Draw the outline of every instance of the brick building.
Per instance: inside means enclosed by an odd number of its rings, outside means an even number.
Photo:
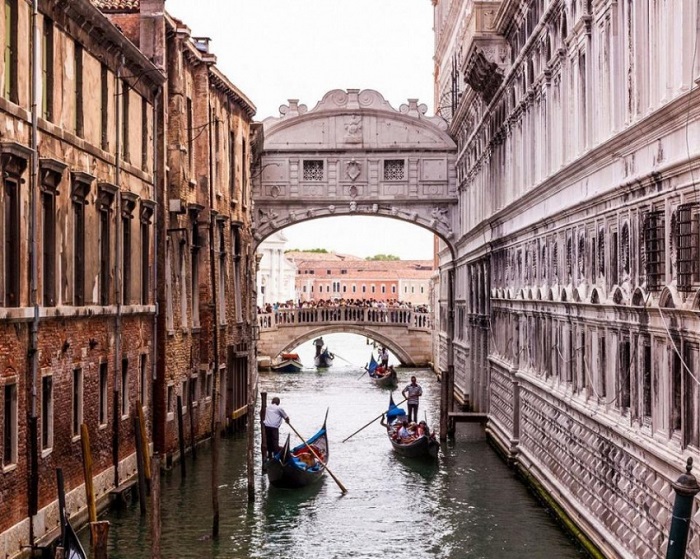
[[[58,533],[55,468],[63,468],[70,514],[86,510],[81,453],[81,424],[86,423],[92,447],[94,483],[98,499],[134,473],[136,465],[132,418],[138,401],[148,408],[154,353],[156,271],[153,265],[155,226],[154,110],[157,92],[165,80],[157,68],[86,0],[41,3],[36,15],[27,1],[7,0],[0,7],[0,37],[4,55],[0,60],[0,164],[2,168],[0,227],[3,248],[0,263],[0,440],[2,461],[0,465],[0,548],[7,558]]]
[[[107,16],[156,63],[160,64],[168,76],[158,121],[163,183],[158,201],[160,212],[156,267],[163,272],[158,288],[159,315],[157,341],[159,358],[154,387],[153,433],[155,449],[165,454],[167,464],[178,451],[177,401],[181,399],[187,442],[209,437],[214,420],[231,429],[238,425],[248,403],[249,363],[254,349],[251,342],[255,259],[251,247],[251,191],[248,184],[251,155],[254,147],[252,120],[256,109],[249,99],[219,71],[207,38],[193,37],[188,26],[165,12],[163,0],[122,1],[118,0],[96,0]]]
[[[249,161],[255,146],[252,123],[255,107],[217,68],[207,40],[192,39],[188,27],[165,13],[162,1],[41,1],[37,15],[24,0],[7,0],[0,5],[0,131],[1,198],[0,233],[3,248],[0,266],[0,548],[7,558],[47,542],[59,533],[54,468],[64,469],[69,514],[87,518],[81,454],[81,425],[86,424],[92,446],[93,478],[98,504],[106,503],[111,490],[136,474],[136,458],[132,419],[141,404],[154,448],[171,459],[177,448],[176,396],[182,396],[187,442],[210,436],[215,421],[236,429],[249,401],[253,285],[250,219]]]
[[[430,279],[434,273],[433,262],[429,260],[405,261],[372,261],[349,255],[341,255],[333,253],[289,252],[285,256],[297,266],[296,286],[297,300],[303,301],[335,299],[373,299],[377,301],[397,300],[418,305],[429,305]]]

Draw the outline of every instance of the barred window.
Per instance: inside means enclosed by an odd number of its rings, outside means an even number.
[[[324,180],[324,164],[323,160],[303,160],[303,180],[308,181],[320,181]]]
[[[644,220],[645,269],[647,280],[647,287],[649,291],[657,291],[662,287],[665,265],[665,236],[664,211],[654,211],[648,213]]]
[[[693,216],[693,205],[689,204],[685,204],[678,207],[676,218],[676,232],[677,240],[676,245],[677,267],[677,286],[679,291],[687,292],[692,290],[692,284],[697,279],[698,273],[698,223],[697,214]]]
[[[404,166],[405,164],[404,160],[400,159],[394,159],[390,160],[384,160],[384,181],[399,181],[405,179],[405,170]]]

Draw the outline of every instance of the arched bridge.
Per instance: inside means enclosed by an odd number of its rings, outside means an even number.
[[[384,309],[354,306],[309,308],[281,309],[271,313],[258,314],[259,337],[258,344],[258,354],[274,357],[283,352],[289,351],[303,343],[330,332],[342,332],[359,334],[375,340],[390,349],[404,366],[427,366],[431,360],[431,313],[417,312],[410,309]]]

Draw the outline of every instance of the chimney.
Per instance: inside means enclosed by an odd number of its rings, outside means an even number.
[[[164,72],[165,68],[165,0],[140,0],[140,49],[153,63],[158,68]]]

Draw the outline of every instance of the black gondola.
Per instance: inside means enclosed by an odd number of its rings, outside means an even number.
[[[290,449],[290,437],[288,436],[283,448],[268,461],[266,465],[268,479],[273,486],[281,488],[297,488],[309,485],[319,480],[325,473],[325,465],[329,458],[326,424],[325,418],[323,427],[304,443]],[[322,460],[320,463],[314,453]],[[313,449],[313,453],[309,450],[309,446]]]
[[[66,519],[63,533],[63,537],[64,559],[87,559],[87,555],[82,546],[78,537],[69,521]]]
[[[423,433],[419,435],[417,434],[412,438],[402,441],[397,438],[397,432],[406,416],[405,411],[394,404],[393,396],[390,396],[389,408],[386,415],[388,420],[385,424],[387,431],[387,435],[395,452],[403,456],[414,458],[424,457],[433,459],[437,457],[440,445],[434,434],[430,432],[424,421]],[[414,428],[418,429],[418,425]]]
[[[64,550],[64,555],[65,559],[87,559],[87,555],[82,546],[70,522],[66,513],[65,502],[65,494],[63,476],[61,468],[57,468],[56,472],[59,507],[59,517],[61,532],[61,544]]]
[[[370,362],[366,368],[371,381],[383,388],[390,388],[395,387],[398,383],[398,379],[396,371],[391,366],[387,369],[378,364],[373,355],[372,354]]]
[[[331,366],[335,357],[327,348],[324,348],[322,352],[317,355],[314,359],[314,363],[317,368],[327,368]]]

